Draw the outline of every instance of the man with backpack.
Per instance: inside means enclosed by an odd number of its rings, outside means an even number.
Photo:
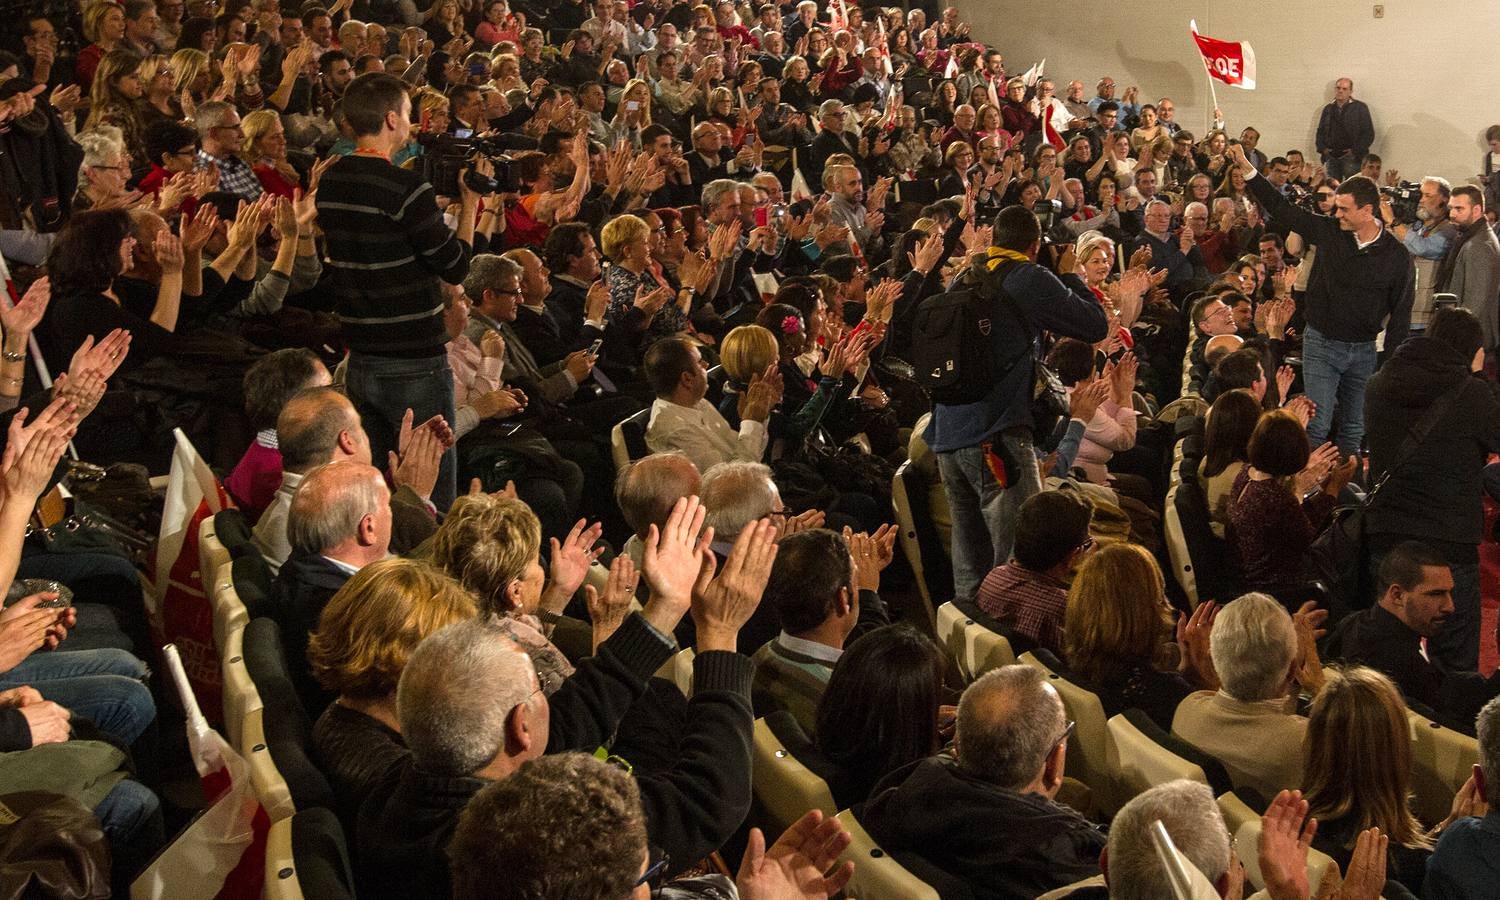
[[[1042,489],[1033,442],[1036,369],[1048,337],[1072,337],[1092,344],[1107,338],[1108,322],[1101,306],[1074,271],[1075,260],[1071,248],[1063,253],[1058,276],[1034,261],[1041,247],[1041,229],[1035,214],[1022,206],[1001,209],[994,223],[991,248],[946,293],[922,302],[915,320],[914,370],[933,395],[934,409],[925,438],[936,454],[952,518],[952,549],[956,597],[973,598],[987,572],[1010,559],[1020,504]]]

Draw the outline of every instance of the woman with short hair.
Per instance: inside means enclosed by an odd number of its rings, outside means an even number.
[[[427,563],[399,557],[369,564],[353,575],[329,600],[307,645],[307,663],[316,682],[338,698],[322,712],[312,730],[312,748],[321,771],[330,779],[341,820],[352,828],[359,807],[385,774],[411,755],[401,738],[396,703],[396,686],[411,654],[422,640],[449,624],[473,618],[478,611],[473,597],[451,578]]]

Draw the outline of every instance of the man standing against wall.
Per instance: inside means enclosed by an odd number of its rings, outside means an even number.
[[[1324,107],[1316,132],[1316,148],[1323,160],[1328,176],[1342,181],[1357,172],[1374,139],[1373,125],[1367,104],[1352,98],[1353,80],[1344,76],[1336,81],[1333,101]]]
[[[1231,144],[1227,154],[1245,175],[1247,188],[1276,221],[1283,222],[1317,250],[1303,305],[1306,322],[1303,372],[1308,395],[1318,407],[1307,431],[1313,447],[1328,440],[1335,410],[1341,422],[1336,441],[1344,456],[1358,453],[1363,436],[1365,387],[1377,364],[1376,337],[1385,329],[1385,347],[1394,351],[1408,335],[1413,295],[1413,268],[1407,250],[1379,219],[1380,195],[1375,183],[1361,176],[1350,177],[1336,189],[1333,217],[1315,215],[1288,202],[1248,161],[1241,147]]]

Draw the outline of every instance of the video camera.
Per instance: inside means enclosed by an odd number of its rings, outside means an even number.
[[[1418,221],[1418,209],[1421,196],[1420,183],[1401,181],[1394,187],[1380,187],[1380,192],[1390,200],[1394,216],[1390,225],[1409,225]]]
[[[463,177],[469,189],[481,195],[518,192],[521,188],[520,171],[497,140],[490,138],[461,138],[447,134],[418,134],[418,141],[423,147],[423,174],[438,195],[457,198],[460,194],[458,180],[460,172],[468,170]],[[494,167],[494,176],[486,176],[474,170],[472,162],[481,157],[489,159]]]

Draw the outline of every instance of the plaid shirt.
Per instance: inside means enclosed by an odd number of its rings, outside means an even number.
[[[247,201],[256,201],[265,190],[249,164],[237,156],[229,155],[221,158],[212,156],[200,149],[197,153],[197,169],[206,169],[213,165],[217,165],[220,175],[219,190],[239,195]]]
[[[994,569],[986,576],[979,589],[976,602],[985,613],[1006,624],[1015,632],[1056,653],[1062,653],[1064,615],[1069,585],[1047,575],[1024,568],[1012,562]]]

